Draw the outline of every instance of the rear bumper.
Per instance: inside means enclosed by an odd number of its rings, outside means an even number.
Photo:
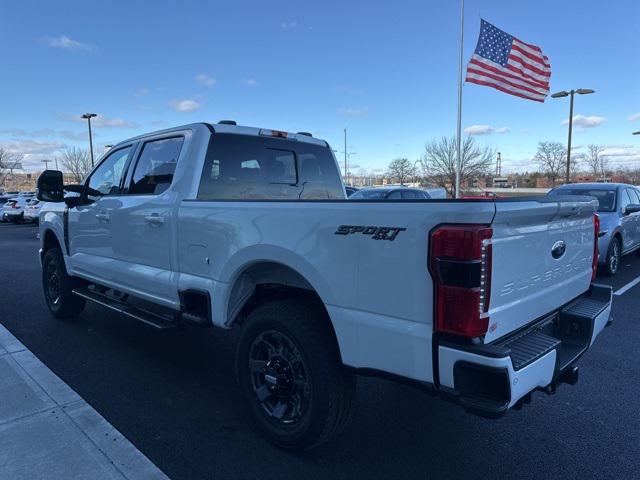
[[[494,418],[504,415],[509,408],[519,407],[530,399],[531,392],[541,389],[551,394],[559,383],[576,383],[578,373],[576,362],[589,348],[600,333],[610,322],[612,287],[593,284],[589,292],[575,299],[560,310],[549,315],[523,330],[491,344],[463,345],[452,342],[440,341],[437,346],[439,383],[438,388],[443,398],[458,403],[471,413]]]

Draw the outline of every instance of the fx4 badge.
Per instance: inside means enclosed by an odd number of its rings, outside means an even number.
[[[370,235],[373,240],[383,240],[394,241],[401,231],[406,231],[406,228],[392,227],[364,226],[340,225],[334,235],[346,235],[360,233],[364,235]]]

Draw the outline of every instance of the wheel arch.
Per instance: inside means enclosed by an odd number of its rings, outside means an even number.
[[[299,257],[297,259],[288,252],[273,255],[274,250],[271,255],[261,255],[237,264],[233,271],[229,271],[228,282],[223,282],[225,293],[219,301],[224,308],[218,310],[218,314],[222,316],[225,327],[241,324],[243,319],[254,309],[258,306],[273,300],[288,298],[304,298],[322,310],[334,337],[337,341],[336,333],[330,313],[326,307],[333,295],[330,290],[319,277],[319,273],[305,260]],[[220,323],[221,317],[217,316],[218,322],[213,323]],[[214,310],[216,304],[214,299]]]
[[[45,228],[41,233],[41,253],[40,251],[41,260],[43,259],[46,252],[47,251],[52,248],[57,247],[62,250],[62,245],[56,234],[53,229],[49,228]]]

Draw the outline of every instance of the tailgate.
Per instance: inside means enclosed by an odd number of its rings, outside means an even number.
[[[489,310],[489,327],[484,341],[488,343],[514,331],[537,319],[555,311],[590,288],[592,272],[592,261],[594,249],[594,223],[593,216],[597,208],[597,201],[582,197],[583,201],[573,197],[543,197],[535,200],[496,201],[496,214],[493,222],[491,291]]]

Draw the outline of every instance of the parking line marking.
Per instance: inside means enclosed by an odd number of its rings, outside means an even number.
[[[623,294],[631,288],[640,283],[640,276],[639,276],[633,280],[614,292],[614,295],[619,296]]]

